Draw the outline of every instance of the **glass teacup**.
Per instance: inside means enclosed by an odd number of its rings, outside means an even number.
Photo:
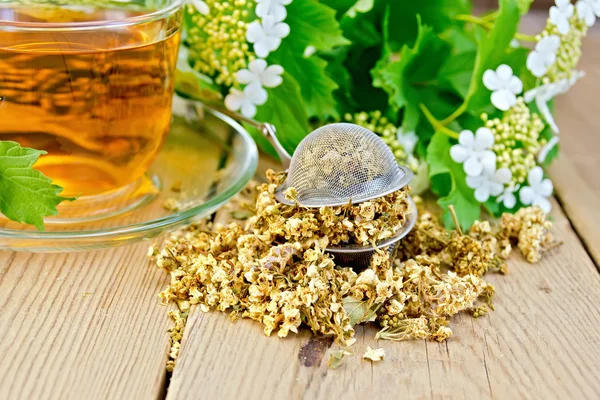
[[[83,200],[112,193],[139,193],[140,182],[157,154],[169,130],[171,119],[171,106],[182,15],[182,0],[153,0],[153,7],[146,7],[143,0],[120,1],[76,0],[33,1],[23,0],[0,4],[0,140],[13,140],[24,146],[47,151],[35,167],[64,188],[63,195],[81,195]]]

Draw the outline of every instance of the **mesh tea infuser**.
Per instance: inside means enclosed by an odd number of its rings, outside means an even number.
[[[292,186],[297,192],[296,201],[301,207],[318,208],[325,206],[341,206],[349,203],[356,204],[385,196],[408,185],[414,176],[411,170],[403,166],[399,166],[392,152],[379,136],[367,129],[354,124],[342,123],[330,124],[317,129],[303,139],[291,157],[283,148],[276,137],[274,126],[238,116],[243,120],[255,126],[274,146],[281,159],[284,166],[289,166],[286,180],[276,191],[276,199],[283,204],[292,205],[297,203],[286,198],[285,191]],[[394,236],[379,242],[374,246],[367,246],[343,244],[326,248],[327,252],[333,254],[340,264],[356,268],[366,268],[373,254],[381,249],[394,250],[398,241],[407,235],[415,225],[417,217],[417,210],[413,200],[409,197],[410,210],[406,223]]]
[[[299,145],[291,158],[286,181],[276,190],[276,199],[282,203],[290,205],[296,204],[285,197],[285,191],[292,186],[296,191],[296,200],[302,207],[342,206],[351,202],[355,204],[382,197],[404,187],[413,179],[414,175],[411,170],[398,164],[392,152],[379,136],[365,128],[353,124],[337,123],[321,127],[309,134]],[[343,244],[326,248],[327,252],[334,255],[338,263],[355,268],[365,268],[376,251],[387,248],[390,252],[394,250],[398,241],[407,235],[416,223],[417,213],[414,201],[409,196],[410,212],[404,226],[392,237],[379,242],[375,247]],[[274,140],[274,130],[269,133]]]
[[[299,144],[291,159],[286,181],[277,189],[276,196],[279,202],[290,205],[295,203],[285,198],[284,191],[291,186],[297,191],[296,201],[305,207],[340,206],[350,203],[356,204],[384,196],[400,189],[408,184],[413,178],[412,170],[399,166],[392,152],[380,137],[367,129],[354,124],[337,123],[324,126],[312,132]]]

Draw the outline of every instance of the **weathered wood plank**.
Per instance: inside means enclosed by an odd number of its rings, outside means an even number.
[[[558,196],[566,213],[598,265],[600,261],[600,199],[600,180],[597,173],[600,169],[599,144],[598,137],[600,129],[597,96],[600,91],[600,55],[597,50],[600,45],[600,29],[593,29],[585,41],[584,54],[579,68],[586,72],[586,76],[579,81],[567,94],[557,98],[556,104],[557,120],[561,130],[561,155],[549,170],[553,179]]]
[[[347,359],[343,367],[334,371],[327,368],[328,354],[321,342],[309,339],[307,333],[284,339],[263,337],[261,325],[245,320],[232,324],[225,315],[192,313],[185,334],[181,353],[168,394],[169,400],[216,396],[227,398],[243,394],[248,399],[289,398],[388,398],[392,397],[426,398],[600,398],[600,384],[594,374],[600,369],[600,313],[595,300],[600,294],[600,277],[560,206],[554,203],[555,235],[565,243],[537,265],[527,264],[517,254],[510,262],[508,276],[491,275],[487,277],[497,288],[496,310],[485,317],[476,320],[464,315],[453,320],[454,336],[444,343],[418,342],[393,343],[374,340],[375,328],[358,328],[354,356]],[[598,262],[600,246],[600,221],[596,212],[600,187],[596,176],[599,165],[595,153],[596,115],[594,94],[600,92],[600,54],[594,51],[600,40],[599,30],[595,28],[587,39],[585,54],[581,67],[589,76],[557,101],[558,121],[562,129],[562,157],[550,170],[559,196],[571,221]],[[384,362],[373,364],[360,359],[367,346],[385,348],[387,356]],[[545,18],[539,14],[523,22],[525,32],[536,32],[544,24]]]
[[[0,371],[0,392],[4,398],[19,399],[48,398],[155,398],[163,391],[165,375],[164,365],[168,348],[168,321],[165,308],[160,306],[156,294],[165,284],[166,278],[163,272],[151,268],[144,256],[148,244],[140,244],[120,249],[64,255],[48,255],[4,252],[0,256]]]
[[[67,254],[36,254],[0,252],[0,398],[21,399],[152,399],[164,396],[166,375],[165,365],[169,348],[168,329],[172,326],[167,316],[168,308],[161,305],[157,295],[168,283],[168,276],[149,262],[146,255],[149,242],[143,242],[136,245],[101,251]],[[207,147],[207,154],[185,154],[167,143],[162,156],[174,159],[166,168],[181,168],[187,165],[203,165],[206,171],[216,171],[221,154],[215,154],[214,147]],[[163,201],[172,195],[167,189],[174,183],[167,180],[164,195],[142,211],[148,218],[164,215]],[[209,191],[213,182],[200,176],[194,186],[194,195],[199,196]]]
[[[530,265],[517,256],[513,257],[508,276],[491,275],[487,277],[497,286],[496,310],[485,317],[475,320],[466,315],[458,317],[452,325],[455,335],[445,343],[417,342],[394,343],[374,340],[374,328],[359,328],[353,356],[338,370],[327,369],[328,354],[317,347],[317,365],[308,367],[300,350],[307,342],[307,334],[283,339],[264,337],[260,325],[247,320],[231,323],[226,316],[215,313],[192,313],[187,326],[180,357],[168,393],[169,400],[196,398],[200,393],[207,398],[218,396],[227,398],[244,393],[248,399],[291,398],[387,398],[400,395],[410,398],[597,398],[600,394],[600,384],[594,374],[600,367],[600,312],[594,303],[600,294],[600,276],[559,207],[555,204],[555,233],[565,244],[537,265]],[[385,348],[387,356],[385,361],[373,364],[360,359],[367,346]]]

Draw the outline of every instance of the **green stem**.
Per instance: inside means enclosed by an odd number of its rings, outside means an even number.
[[[496,11],[490,13],[482,17],[482,21],[483,20],[488,22],[493,21],[500,15],[500,10],[496,10]]]
[[[455,17],[455,19],[461,21],[470,22],[481,26],[489,30],[493,28],[494,24],[488,20],[473,15],[465,14],[460,14]],[[519,40],[533,42],[537,42],[537,38],[533,35],[522,34],[517,32],[514,37]]]
[[[538,42],[538,40],[536,36],[534,35],[529,35],[520,33],[516,33],[515,36],[516,39],[523,41],[534,42]]]
[[[460,14],[455,17],[456,20],[461,21],[474,23],[478,25],[482,26],[488,29],[490,29],[493,27],[493,23],[492,23],[487,20],[483,18],[478,17],[474,15],[466,14]]]
[[[438,122],[442,125],[445,126],[456,120],[459,117],[465,112],[467,111],[467,106],[468,108],[467,102],[465,101],[449,116],[443,120]]]
[[[427,119],[434,129],[454,139],[458,139],[460,134],[446,127],[437,120],[431,113],[424,104],[420,104],[419,106],[421,110],[424,114]]]

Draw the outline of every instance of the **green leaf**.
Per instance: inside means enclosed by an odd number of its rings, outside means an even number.
[[[505,53],[516,33],[520,17],[517,0],[499,0],[499,14],[493,27],[488,34],[483,37],[479,44],[474,70],[468,92],[465,99],[465,108],[470,108],[470,104],[477,95],[480,99],[489,95],[489,91],[484,86],[482,80],[484,72],[489,69],[495,69],[502,63]]]
[[[430,168],[430,176],[432,184],[432,190],[442,196],[437,202],[444,209],[443,222],[449,229],[455,226],[451,215],[448,209],[448,205],[453,205],[460,224],[463,230],[469,229],[473,223],[481,217],[481,206],[474,197],[473,190],[468,187],[466,183],[466,175],[461,164],[455,163],[450,156],[450,149],[452,145],[450,138],[437,131],[434,135],[428,147],[427,158]],[[448,186],[451,188],[448,192]]]
[[[339,350],[331,351],[330,354],[330,358],[328,362],[328,366],[329,368],[334,370],[340,367],[343,363],[344,356],[345,357],[354,354],[344,349],[337,349]]]
[[[309,57],[298,56],[284,41],[277,52],[267,58],[271,64],[278,64],[298,82],[300,89],[303,103],[309,118],[313,117],[317,117],[322,120],[327,120],[329,116],[339,120],[339,115],[335,106],[336,102],[333,95],[334,91],[338,89],[338,84],[326,74],[327,62],[316,55]]]
[[[313,46],[320,51],[328,51],[338,46],[343,46],[351,43],[343,37],[341,29],[335,17],[335,10],[314,0],[295,0],[286,7],[287,11],[287,17],[285,21],[290,27],[290,35],[284,39],[282,43],[286,42],[297,54],[302,55],[307,46]]]
[[[454,91],[464,99],[468,93],[475,62],[476,55],[476,51],[470,51],[457,54],[449,58],[443,66],[439,70],[437,79],[440,86],[442,88]]]
[[[348,17],[342,18],[340,25],[344,33],[344,37],[351,41],[354,46],[371,47],[379,45],[382,41],[382,36],[380,30],[376,25],[376,21],[374,19],[375,14],[369,13],[371,14],[360,14],[353,18]]]
[[[376,317],[374,310],[368,307],[368,301],[358,300],[352,296],[348,296],[342,299],[343,307],[350,320],[350,325],[354,326],[361,323],[374,321]]]
[[[208,77],[192,69],[189,63],[189,51],[185,46],[181,45],[177,62],[177,68],[175,78],[175,91],[182,96],[202,101],[218,101],[222,99],[222,96],[217,85]]]
[[[382,59],[371,72],[373,79],[373,86],[382,88],[388,93],[390,104],[394,109],[398,110],[406,107],[408,113],[418,113],[419,99],[418,88],[435,82],[440,66],[449,55],[449,47],[433,31],[431,27],[420,25],[418,37],[413,48],[404,46],[397,60]]]
[[[454,54],[458,54],[468,52],[477,52],[477,42],[474,36],[473,32],[469,31],[468,27],[462,26],[451,26],[438,36],[451,45]]]
[[[312,46],[321,51],[331,51],[335,48],[349,43],[342,35],[342,31],[335,17],[335,10],[313,0],[296,0],[287,7],[288,16],[285,21],[290,27],[291,34],[283,40],[279,48],[268,56],[269,64],[278,64],[282,66],[288,75],[293,77],[299,86],[301,95],[301,105],[305,108],[308,118],[317,117],[322,120],[326,120],[330,117],[339,119],[336,103],[333,93],[338,87],[335,81],[326,74],[327,62],[318,56],[304,57],[304,51],[308,46]],[[291,97],[286,102],[295,101]],[[290,105],[295,108],[299,105]],[[273,100],[269,99],[268,104]]]
[[[518,4],[519,11],[521,15],[524,15],[528,13],[531,5],[532,4],[534,0],[517,0]]]
[[[58,214],[56,206],[63,201],[75,199],[58,196],[62,190],[60,186],[52,184],[51,180],[33,167],[40,156],[47,152],[21,147],[17,142],[4,141],[0,143],[0,211],[8,218],[14,221],[33,225],[39,230],[44,230],[43,217]]]
[[[352,112],[356,107],[356,103],[352,97],[353,78],[344,64],[348,51],[348,47],[340,47],[325,55],[328,62],[326,70],[326,74],[335,81],[338,86],[338,89],[334,91],[333,95],[337,106],[338,114],[343,115],[348,112]]]
[[[357,0],[320,0],[321,3],[333,9],[337,12],[338,20],[342,16],[357,3]]]
[[[385,0],[379,0],[377,3],[382,10],[389,5],[390,9],[390,21],[392,22],[389,33],[390,37],[390,44],[395,51],[406,45],[410,45],[415,42],[418,35],[419,25],[416,16],[420,16],[421,23],[425,25],[431,26],[436,33],[442,32],[449,27],[457,24],[455,19],[456,15],[471,13],[472,5],[470,0],[417,0],[413,1]]]
[[[371,11],[374,5],[374,0],[358,0],[346,13],[347,17],[354,18],[359,13],[365,13]]]
[[[242,126],[246,129],[256,143],[260,150],[268,155],[275,160],[279,160],[279,156],[277,152],[273,146],[265,136],[256,128],[248,123],[242,122]]]
[[[301,140],[310,132],[308,124],[308,117],[304,108],[301,96],[299,84],[290,74],[284,71],[282,84],[273,89],[266,89],[268,93],[268,102],[259,107],[255,119],[259,121],[268,122],[274,125],[277,130],[277,137],[286,150],[287,150],[291,155]]]
[[[419,25],[419,34],[413,47],[404,46],[399,56],[390,56],[385,53],[383,57],[371,71],[373,78],[373,86],[382,88],[389,96],[389,104],[396,111],[403,110],[403,130],[415,130],[419,124],[421,117],[420,103],[426,103],[434,106],[440,103],[438,98],[442,97],[439,90],[437,78],[440,67],[450,55],[450,49],[447,43],[442,40],[436,35],[431,27]],[[428,103],[428,99],[432,99],[432,103]],[[417,132],[421,138],[421,132]]]

